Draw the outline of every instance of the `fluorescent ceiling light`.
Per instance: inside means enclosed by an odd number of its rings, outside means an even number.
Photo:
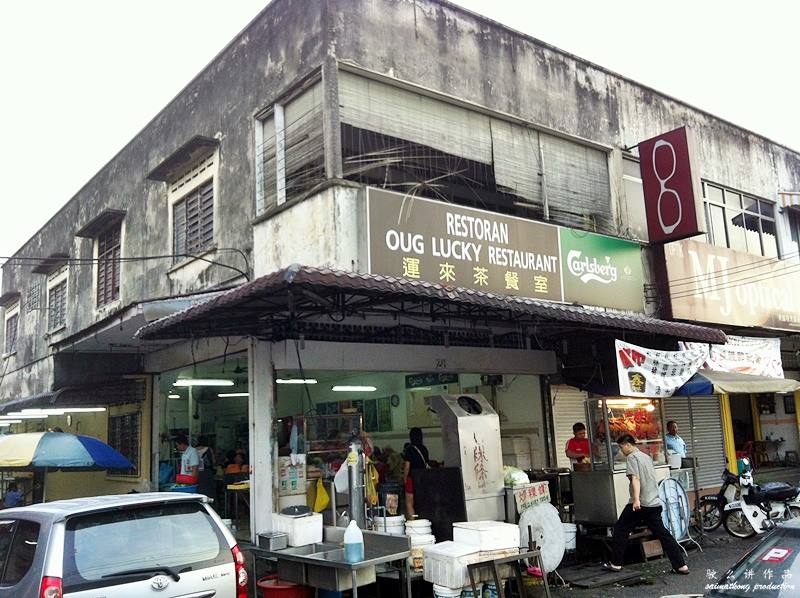
[[[208,387],[217,386],[233,386],[234,384],[233,380],[219,379],[205,379],[198,378],[194,379],[178,379],[172,386],[179,387],[208,386]]]
[[[218,393],[218,397],[222,398],[235,397],[249,397],[249,393],[247,392],[234,392],[230,393]]]
[[[311,378],[307,379],[297,378],[283,379],[279,378],[275,380],[277,384],[316,384],[319,382],[315,379]]]
[[[22,423],[22,420],[18,419],[14,419],[16,420],[5,420],[1,422],[0,421],[0,426],[8,426],[12,424],[15,424]]]
[[[65,408],[61,410],[67,413],[90,413],[105,412],[107,409],[104,407],[80,407],[76,408]]]
[[[167,395],[169,399],[177,399],[181,398],[179,394],[171,393]]]
[[[378,389],[374,386],[370,386],[366,385],[362,386],[354,385],[338,385],[330,387],[333,392],[372,392]]]
[[[27,414],[19,412],[10,412],[10,413],[0,416],[0,421],[11,419],[42,419],[48,416],[45,414]]]
[[[21,417],[25,418],[26,416],[39,417],[46,417],[52,415],[64,415],[64,410],[60,409],[27,409],[19,412],[12,412],[8,414],[17,417]]]

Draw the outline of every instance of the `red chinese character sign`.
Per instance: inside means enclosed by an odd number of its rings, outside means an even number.
[[[700,368],[708,357],[708,346],[702,346],[691,350],[675,351],[659,351],[641,347],[617,340],[615,342],[620,393],[622,396],[655,398],[672,396],[674,392],[689,380]]]
[[[638,144],[641,172],[650,243],[669,242],[705,233],[705,222],[702,209],[702,194],[698,169],[693,161],[696,153],[692,132],[688,127],[682,127]]]

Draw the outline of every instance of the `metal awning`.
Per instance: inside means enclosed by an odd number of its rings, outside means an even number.
[[[34,408],[87,407],[142,403],[146,398],[146,384],[142,378],[125,378],[98,385],[65,387],[59,389],[25,397],[19,397],[0,404],[0,413],[5,413]]]
[[[488,325],[534,326],[544,322],[556,322],[583,329],[600,328],[622,330],[723,344],[727,338],[721,330],[690,324],[662,320],[642,315],[484,292],[374,274],[364,274],[294,265],[262,277],[179,312],[144,326],[137,332],[137,337],[145,340],[192,338],[223,336],[253,336],[269,340],[282,340],[298,330],[297,324],[317,320],[317,326],[331,327],[350,318],[376,317],[372,321],[395,322],[402,316],[445,325],[453,321],[467,321]]]
[[[699,396],[715,394],[752,393],[789,393],[800,389],[800,382],[792,379],[768,377],[744,374],[736,372],[725,372],[702,369],[674,394],[682,396]]]

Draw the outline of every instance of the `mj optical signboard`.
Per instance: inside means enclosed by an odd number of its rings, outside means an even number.
[[[481,291],[637,311],[643,308],[642,270],[639,245],[622,240],[466,207],[369,188],[368,192],[369,272],[438,283],[446,286],[474,288]]]

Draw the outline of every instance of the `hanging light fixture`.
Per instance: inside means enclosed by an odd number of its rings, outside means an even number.
[[[234,384],[233,380],[225,379],[215,379],[193,378],[188,378],[186,379],[178,379],[173,384],[174,387],[189,387],[200,386],[212,387],[219,386],[217,387],[233,386]]]

